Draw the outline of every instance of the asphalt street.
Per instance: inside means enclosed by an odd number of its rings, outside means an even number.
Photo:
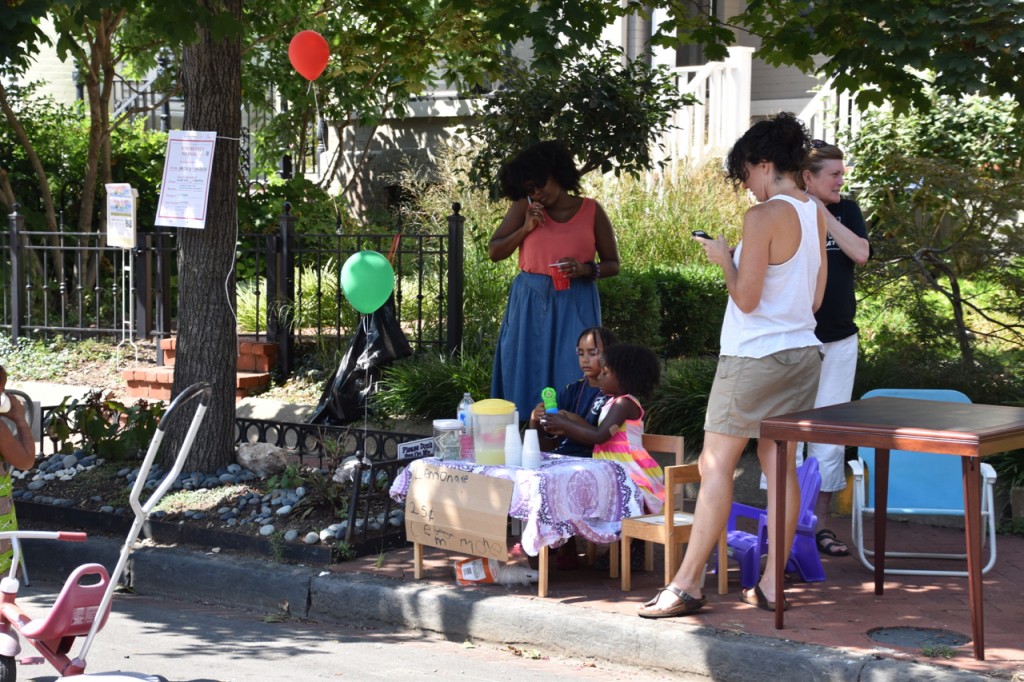
[[[312,680],[419,680],[443,676],[451,680],[529,682],[556,679],[571,680],[696,680],[700,677],[667,675],[594,661],[549,657],[534,649],[488,643],[460,642],[384,625],[370,626],[323,624],[238,608],[119,593],[110,619],[94,640],[87,657],[86,673],[127,672],[163,677],[168,682],[248,682],[258,680],[306,682]],[[42,617],[55,598],[59,585],[38,583],[24,590],[19,603],[34,617]],[[45,663],[18,666],[20,681],[53,682],[56,670]],[[78,655],[85,639],[77,640],[71,654]],[[23,640],[23,657],[35,653]]]

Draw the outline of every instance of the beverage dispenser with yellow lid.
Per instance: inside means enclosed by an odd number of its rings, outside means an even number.
[[[518,423],[518,417],[514,402],[498,399],[486,399],[475,402],[472,406],[475,461],[480,464],[501,465],[505,463],[504,449],[506,438],[506,425]]]

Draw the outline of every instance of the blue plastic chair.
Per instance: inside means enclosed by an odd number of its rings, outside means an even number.
[[[797,470],[797,479],[800,490],[800,508],[796,533],[786,569],[789,573],[798,572],[804,582],[823,582],[826,577],[815,539],[817,520],[814,510],[820,493],[821,477],[816,459],[808,458]],[[757,584],[760,574],[760,558],[768,552],[767,515],[766,510],[739,503],[733,503],[727,528],[727,554],[738,563],[740,570],[740,581],[743,588],[748,589]],[[737,521],[740,517],[758,521],[758,530],[756,534],[737,529]]]
[[[942,454],[890,450],[887,515],[920,515],[965,517],[961,458]],[[874,485],[868,485],[868,474],[875,466],[875,449],[860,447],[857,461],[848,462],[854,476],[852,526],[852,541],[864,566],[873,571],[874,566],[870,559],[876,553],[864,546],[864,515],[873,515],[875,511]],[[982,574],[993,568],[996,558],[996,546],[994,504],[994,487],[996,472],[989,464],[981,463],[982,487],[981,504],[982,526],[982,543],[989,541],[990,555]],[[876,389],[863,394],[862,399],[874,397],[893,397],[970,404],[970,399],[959,391],[940,389]],[[897,552],[886,550],[886,560],[896,558],[951,559],[966,560],[966,554],[915,552]],[[887,562],[885,574],[968,576],[966,571],[903,569],[892,569]]]

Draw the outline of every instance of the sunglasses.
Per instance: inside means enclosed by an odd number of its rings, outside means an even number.
[[[815,139],[811,141],[811,146],[813,149],[817,149],[830,145],[824,141],[819,139]]]

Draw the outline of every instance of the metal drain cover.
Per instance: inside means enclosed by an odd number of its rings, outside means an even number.
[[[921,648],[927,646],[947,646],[952,647],[961,646],[970,642],[971,638],[962,634],[946,630],[914,627],[887,627],[873,629],[868,632],[869,638],[880,643],[910,648]]]

